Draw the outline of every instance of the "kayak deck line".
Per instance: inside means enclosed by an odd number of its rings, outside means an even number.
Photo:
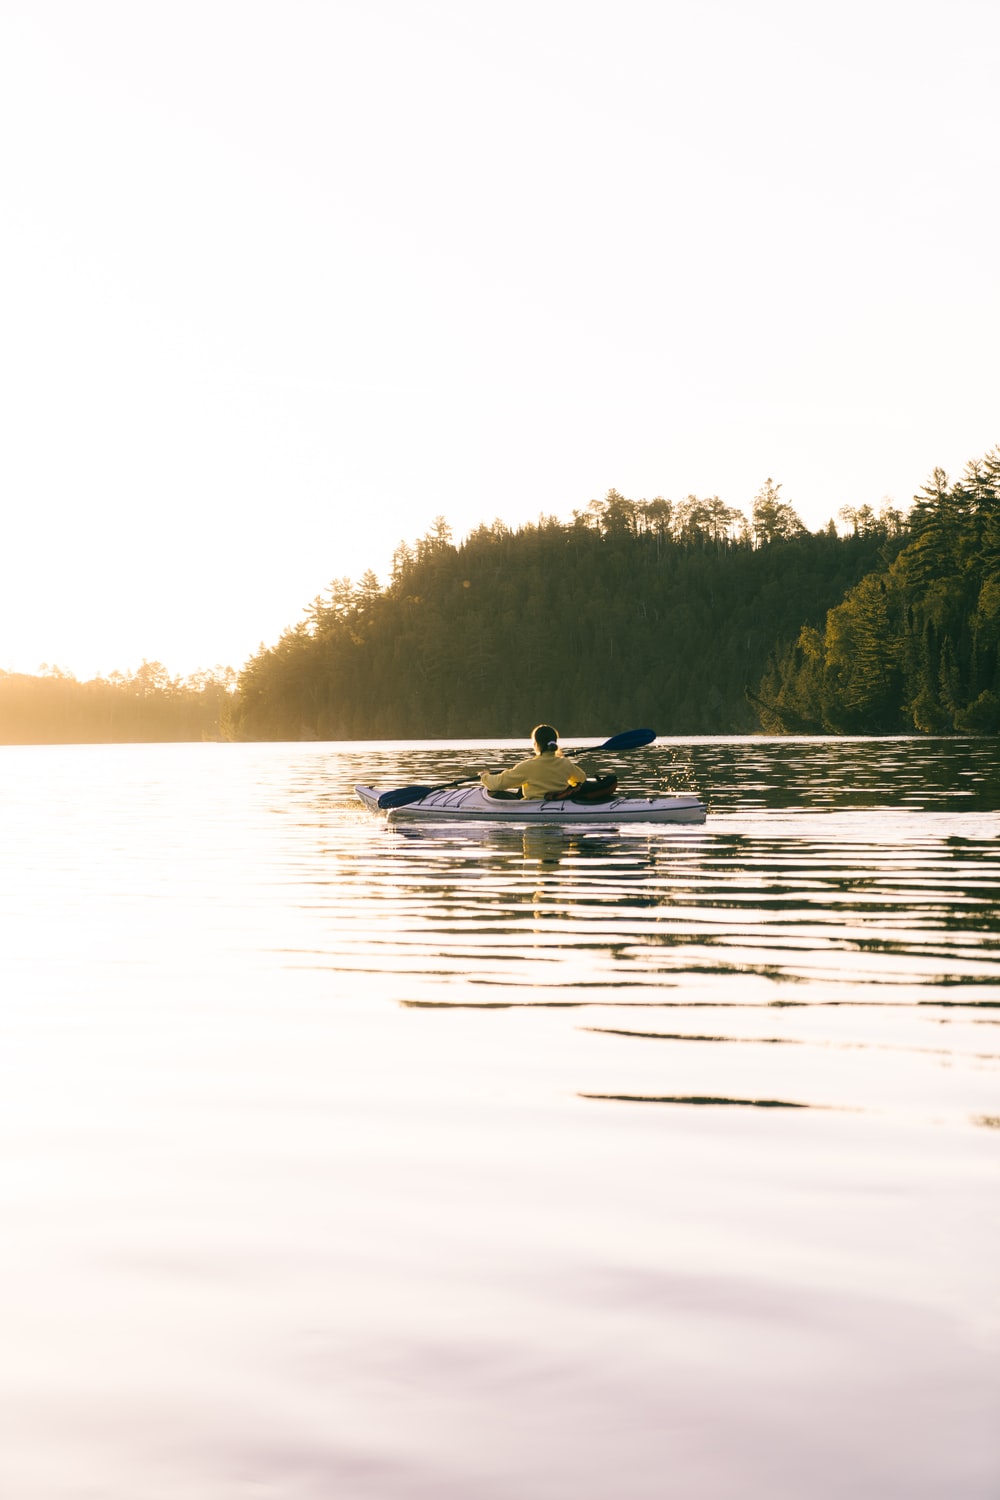
[[[437,790],[404,805],[385,810],[378,807],[379,790],[365,785],[355,785],[355,794],[370,811],[382,813],[390,822],[416,819],[459,822],[484,821],[532,825],[649,822],[696,824],[706,821],[705,804],[694,794],[672,795],[616,796],[604,803],[586,803],[563,800],[498,799],[491,797],[484,787],[477,785]]]

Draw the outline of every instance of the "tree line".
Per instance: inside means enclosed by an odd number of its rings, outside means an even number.
[[[183,741],[232,738],[231,717],[237,673],[230,667],[218,667],[182,678],[172,677],[161,663],[144,661],[136,672],[112,674],[82,682],[57,667],[45,667],[39,675],[0,672],[0,744],[93,743]]]
[[[773,732],[1000,732],[1000,446],[967,466],[956,483],[936,469],[907,514],[892,507],[844,507],[835,523],[810,533],[770,479],[757,494],[749,516],[712,498],[632,500],[613,489],[563,522],[550,515],[514,529],[497,519],[457,543],[443,516],[418,541],[398,545],[386,585],[368,571],[357,581],[337,577],[272,646],[262,645],[237,676],[230,667],[173,679],[160,662],[83,683],[53,667],[36,676],[0,672],[0,743],[184,740],[523,737],[535,722],[552,721],[573,738],[646,723],[662,734]]]
[[[833,523],[811,534],[769,479],[746,516],[717,499],[631,500],[613,489],[563,523],[551,516],[513,529],[500,521],[482,525],[457,545],[443,516],[417,543],[396,548],[389,582],[383,588],[374,574],[335,580],[274,646],[262,646],[240,673],[233,732],[249,739],[523,736],[536,721],[552,721],[572,736],[648,722],[662,734],[747,732],[760,728],[757,692],[779,642],[796,640],[804,624],[821,631],[829,609],[904,543],[905,518],[890,506],[877,515],[867,507],[849,513],[850,534],[839,535]]]
[[[1000,733],[1000,446],[969,465],[954,483],[938,468],[918,496],[908,518],[906,542],[898,552],[882,554],[879,565],[859,580],[819,625],[807,620],[793,642],[773,653],[760,688],[758,706],[763,727],[771,731]]]

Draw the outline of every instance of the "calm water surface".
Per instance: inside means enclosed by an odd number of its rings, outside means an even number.
[[[352,784],[445,780],[523,749],[425,744],[8,748],[0,751],[0,1329],[0,1494],[19,1500],[656,1500],[998,1500],[1000,1484],[1000,751],[994,741],[673,740],[617,761],[624,786],[697,789],[710,804],[705,827],[548,830],[388,827],[352,801]]]

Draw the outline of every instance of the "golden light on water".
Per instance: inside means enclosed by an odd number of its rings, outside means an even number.
[[[20,1500],[76,1500],[85,1481],[105,1497],[236,1496],[250,1487],[288,1497],[368,1489],[382,1500],[476,1492],[656,1496],[669,1469],[689,1496],[910,1495],[950,1474],[959,1450],[975,1496],[996,1479],[996,1109],[996,811],[947,801],[959,768],[985,786],[995,749],[988,741],[905,743],[908,775],[919,758],[925,806],[873,806],[858,776],[890,786],[895,746],[827,743],[796,763],[785,745],[764,741],[689,743],[693,775],[714,787],[715,810],[702,828],[597,830],[389,829],[352,800],[362,770],[383,786],[424,779],[439,749],[431,745],[64,747],[4,750],[0,824],[3,1207],[0,1379],[7,1424],[0,1474]],[[747,813],[738,786],[749,775],[773,805]],[[933,1405],[936,1421],[913,1428],[912,1411]]]

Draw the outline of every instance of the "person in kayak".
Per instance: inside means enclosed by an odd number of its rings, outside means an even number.
[[[543,723],[534,729],[532,736],[536,754],[512,767],[496,773],[483,769],[479,778],[490,793],[520,789],[522,797],[529,800],[540,800],[551,794],[581,785],[586,781],[586,772],[574,762],[565,757],[558,746],[558,734],[552,726]]]

